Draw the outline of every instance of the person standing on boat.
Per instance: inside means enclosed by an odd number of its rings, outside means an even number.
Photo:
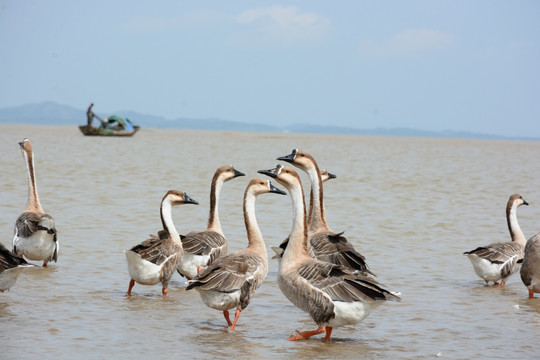
[[[92,110],[92,108],[94,104],[92,103],[91,103],[87,110],[87,124],[88,126],[92,126],[93,122],[94,114]]]

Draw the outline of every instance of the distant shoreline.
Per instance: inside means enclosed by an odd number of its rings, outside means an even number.
[[[528,137],[516,137],[448,130],[440,131],[432,131],[407,128],[386,128],[364,129],[336,126],[323,126],[300,123],[284,126],[277,126],[262,124],[255,124],[217,119],[201,119],[181,118],[170,120],[158,116],[146,115],[130,111],[118,111],[113,113],[130,119],[135,124],[147,129],[151,128],[160,129],[182,129],[264,133],[318,134],[327,135],[357,135],[395,137],[442,138],[457,139],[481,139],[502,140],[539,141],[540,138]],[[0,108],[0,124],[18,124],[56,126],[77,126],[86,124],[86,111],[69,106],[51,102],[37,103],[5,108]],[[112,114],[97,113],[101,116],[105,117]]]
[[[526,141],[535,142],[540,140],[540,139],[530,138],[491,137],[487,136],[479,137],[458,137],[436,136],[427,136],[410,134],[410,135],[379,134],[349,133],[296,132],[282,131],[230,130],[224,129],[199,129],[175,127],[174,128],[152,127],[142,127],[140,133],[147,131],[171,130],[201,132],[230,133],[231,135],[252,134],[263,134],[269,136],[278,136],[282,135],[295,136],[343,136],[380,137],[411,139],[417,138],[422,139],[469,140],[485,140],[508,141]],[[0,128],[15,127],[36,127],[51,128],[55,127],[62,128],[73,128],[75,133],[82,136],[78,128],[79,124],[54,124],[32,123],[22,123],[4,122],[0,121]]]

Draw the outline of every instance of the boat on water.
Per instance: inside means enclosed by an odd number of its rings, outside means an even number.
[[[79,126],[80,131],[86,136],[125,136],[129,137],[134,135],[140,128],[140,126],[133,125],[129,119],[125,119],[119,116],[112,115],[104,119],[102,119],[93,112],[92,109],[93,104],[91,104],[87,112],[88,124]],[[97,118],[100,122],[100,126],[96,127],[92,125],[93,118]]]
[[[96,127],[89,125],[80,125],[79,128],[82,133],[86,136],[125,136],[129,137],[134,135],[140,128],[140,126],[133,126],[133,129],[129,130],[123,129],[118,129],[102,127]]]

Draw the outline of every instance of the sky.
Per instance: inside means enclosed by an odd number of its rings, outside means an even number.
[[[0,108],[51,101],[84,109],[93,101],[95,112],[133,111],[168,118],[208,118],[282,126],[297,123],[353,127],[363,129],[402,127],[433,131],[450,130],[509,136],[540,137],[540,1],[401,0],[279,1],[142,1],[0,0]]]

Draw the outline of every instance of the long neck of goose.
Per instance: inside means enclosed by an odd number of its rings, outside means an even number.
[[[166,200],[162,202],[160,210],[161,219],[164,231],[167,231],[171,239],[176,243],[181,245],[180,237],[178,232],[174,224],[172,217],[172,206],[170,202]]]
[[[256,195],[248,191],[247,190],[244,199],[243,208],[245,225],[248,239],[248,249],[252,250],[264,258],[268,257],[267,256],[266,251],[266,247],[264,243],[263,237],[259,227],[256,218],[255,209]]]
[[[509,207],[507,207],[507,222],[509,230],[512,240],[524,246],[526,243],[526,239],[519,225],[517,218],[517,206],[515,202]]]
[[[26,210],[29,211],[39,212],[43,212],[39,199],[37,187],[36,180],[34,165],[33,153],[31,152],[27,153],[26,150],[23,154],[26,161],[28,181],[28,198]]]
[[[307,249],[307,232],[306,219],[305,202],[303,194],[303,190],[301,184],[297,184],[288,188],[292,200],[293,212],[293,223],[291,232],[289,238],[289,242],[283,256],[282,264],[291,261],[293,261],[301,256],[308,256]]]
[[[307,225],[308,229],[310,229],[311,221],[312,223],[313,207],[314,202],[313,199],[313,188],[311,188],[310,191],[310,197],[309,208],[307,214]]]
[[[309,231],[311,232],[322,229],[328,230],[325,211],[323,204],[323,192],[322,181],[318,167],[315,163],[308,170],[307,172],[311,182],[311,188],[313,199],[313,205],[311,217],[311,221]]]
[[[224,182],[218,178],[214,178],[212,181],[210,195],[210,204],[209,217],[207,226],[207,230],[215,231],[223,235],[223,234],[219,218],[219,200],[222,187]]]

